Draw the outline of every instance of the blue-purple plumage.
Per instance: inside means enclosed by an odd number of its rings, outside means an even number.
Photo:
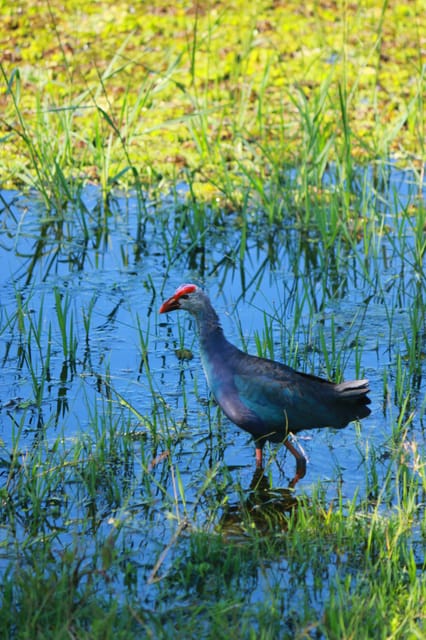
[[[294,479],[294,484],[304,473],[302,458],[286,440],[288,433],[296,433],[301,430],[325,427],[342,428],[355,419],[362,419],[370,414],[367,379],[335,384],[321,378],[296,371],[285,365],[274,361],[249,355],[238,349],[226,340],[217,315],[205,293],[194,285],[183,285],[160,307],[160,313],[180,309],[187,309],[196,320],[200,341],[200,353],[208,384],[216,400],[228,418],[240,427],[251,433],[256,443],[258,464],[262,461],[261,449],[267,440],[274,442],[284,442],[298,460],[299,476]]]

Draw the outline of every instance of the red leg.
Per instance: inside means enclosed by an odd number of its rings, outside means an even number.
[[[263,449],[259,447],[256,447],[256,468],[259,469],[263,468]]]
[[[284,443],[286,447],[292,454],[296,459],[296,474],[291,481],[289,485],[290,487],[294,487],[299,480],[305,476],[306,472],[306,460],[304,456],[294,447],[287,438]]]

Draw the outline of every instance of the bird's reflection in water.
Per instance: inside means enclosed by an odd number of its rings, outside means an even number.
[[[293,491],[287,488],[271,488],[268,477],[264,474],[263,469],[256,469],[249,488],[242,499],[237,503],[231,503],[226,506],[223,514],[218,524],[218,529],[227,536],[241,536],[253,531],[266,534],[278,531],[285,532],[288,528],[288,522],[291,515],[297,509],[298,501]]]

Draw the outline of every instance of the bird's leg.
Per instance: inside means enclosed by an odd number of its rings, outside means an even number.
[[[306,459],[292,444],[287,438],[283,443],[296,459],[296,474],[288,485],[293,488],[299,480],[305,476],[306,472]]]
[[[262,469],[263,467],[263,448],[261,447],[256,446],[256,468],[258,469]]]

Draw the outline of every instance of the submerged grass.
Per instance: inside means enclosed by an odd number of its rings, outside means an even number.
[[[43,259],[57,269],[64,257],[51,249],[65,239],[60,235],[46,240],[38,262],[25,263],[32,272],[32,287],[15,282],[15,308],[1,311],[5,366],[16,366],[21,387],[29,375],[28,396],[2,405],[2,421],[12,434],[1,443],[0,565],[3,573],[0,612],[0,626],[10,638],[124,637],[355,638],[422,638],[425,633],[425,494],[423,370],[424,330],[423,272],[424,242],[412,220],[423,221],[423,208],[399,207],[397,216],[373,206],[369,190],[352,191],[350,201],[366,211],[361,233],[338,215],[347,199],[338,192],[347,186],[336,182],[332,192],[311,199],[312,214],[322,223],[309,229],[295,213],[284,228],[262,229],[258,216],[247,211],[245,247],[228,239],[226,262],[220,254],[224,236],[241,222],[202,204],[192,209],[189,201],[171,193],[171,210],[145,222],[151,250],[143,254],[147,260],[162,246],[161,260],[179,266],[165,268],[166,280],[180,277],[181,265],[200,278],[206,277],[206,265],[215,265],[208,277],[224,287],[241,276],[239,307],[263,314],[263,325],[247,335],[247,318],[233,311],[242,345],[261,354],[337,379],[351,372],[371,377],[377,406],[383,396],[383,419],[378,433],[358,431],[357,445],[361,479],[352,480],[333,451],[329,453],[334,465],[317,483],[294,492],[278,487],[276,467],[283,452],[271,452],[264,478],[254,477],[250,486],[224,459],[223,425],[215,407],[201,405],[205,392],[192,361],[185,320],[178,317],[176,332],[162,326],[168,337],[161,343],[162,365],[158,363],[157,291],[163,286],[154,273],[143,279],[147,318],[132,305],[126,339],[136,343],[131,379],[145,399],[134,399],[120,378],[130,373],[121,360],[111,361],[95,341],[119,321],[124,292],[108,288],[108,313],[98,314],[104,285],[79,299],[80,256],[72,253],[71,274],[42,289],[36,274],[45,275]],[[176,351],[182,360],[175,393],[169,389],[166,354]],[[70,425],[73,395],[85,405],[84,422]],[[368,329],[379,309],[386,345]],[[359,291],[357,312],[347,315],[343,307],[353,291]],[[126,280],[127,250],[119,248],[122,287],[130,288]],[[97,244],[82,263],[100,271]],[[370,352],[378,351],[379,373],[372,371]],[[266,277],[274,279],[274,301],[266,293]],[[407,265],[415,277],[405,277],[398,266]],[[139,218],[136,202],[134,235],[137,239]],[[294,197],[293,182],[286,196]]]
[[[189,509],[177,466],[167,464],[160,473],[144,469],[143,498],[140,494],[140,481],[134,475],[135,449],[125,429],[102,427],[98,416],[93,440],[82,434],[71,447],[59,441],[47,450],[43,443],[11,466],[8,483],[2,491],[2,522],[12,521],[20,543],[6,547],[9,560],[4,582],[0,618],[8,637],[59,638],[77,635],[84,638],[117,636],[125,638],[152,637],[253,637],[366,637],[388,638],[423,637],[425,628],[425,603],[426,591],[423,541],[412,525],[425,526],[418,490],[426,490],[425,463],[415,468],[398,447],[391,456],[386,481],[375,498],[346,500],[340,493],[332,504],[325,501],[320,485],[308,500],[295,500],[289,516],[270,520],[268,533],[257,531],[253,518],[240,502],[239,534],[224,520],[216,531],[197,525],[197,511],[217,510],[223,482],[215,470],[200,487],[198,498]],[[154,516],[160,490],[163,514],[169,517],[166,539],[149,541],[145,537],[156,526],[155,520],[147,530],[146,521]],[[64,546],[61,542],[64,528],[73,526],[76,535]],[[148,546],[158,550],[155,566],[147,559]],[[116,596],[117,583],[121,585],[121,598]],[[170,493],[163,491],[166,483],[171,482]],[[274,513],[274,500],[271,496],[269,510]],[[81,545],[81,540],[91,537],[90,544]],[[396,491],[396,504],[388,499]],[[140,539],[136,547],[130,541]]]

